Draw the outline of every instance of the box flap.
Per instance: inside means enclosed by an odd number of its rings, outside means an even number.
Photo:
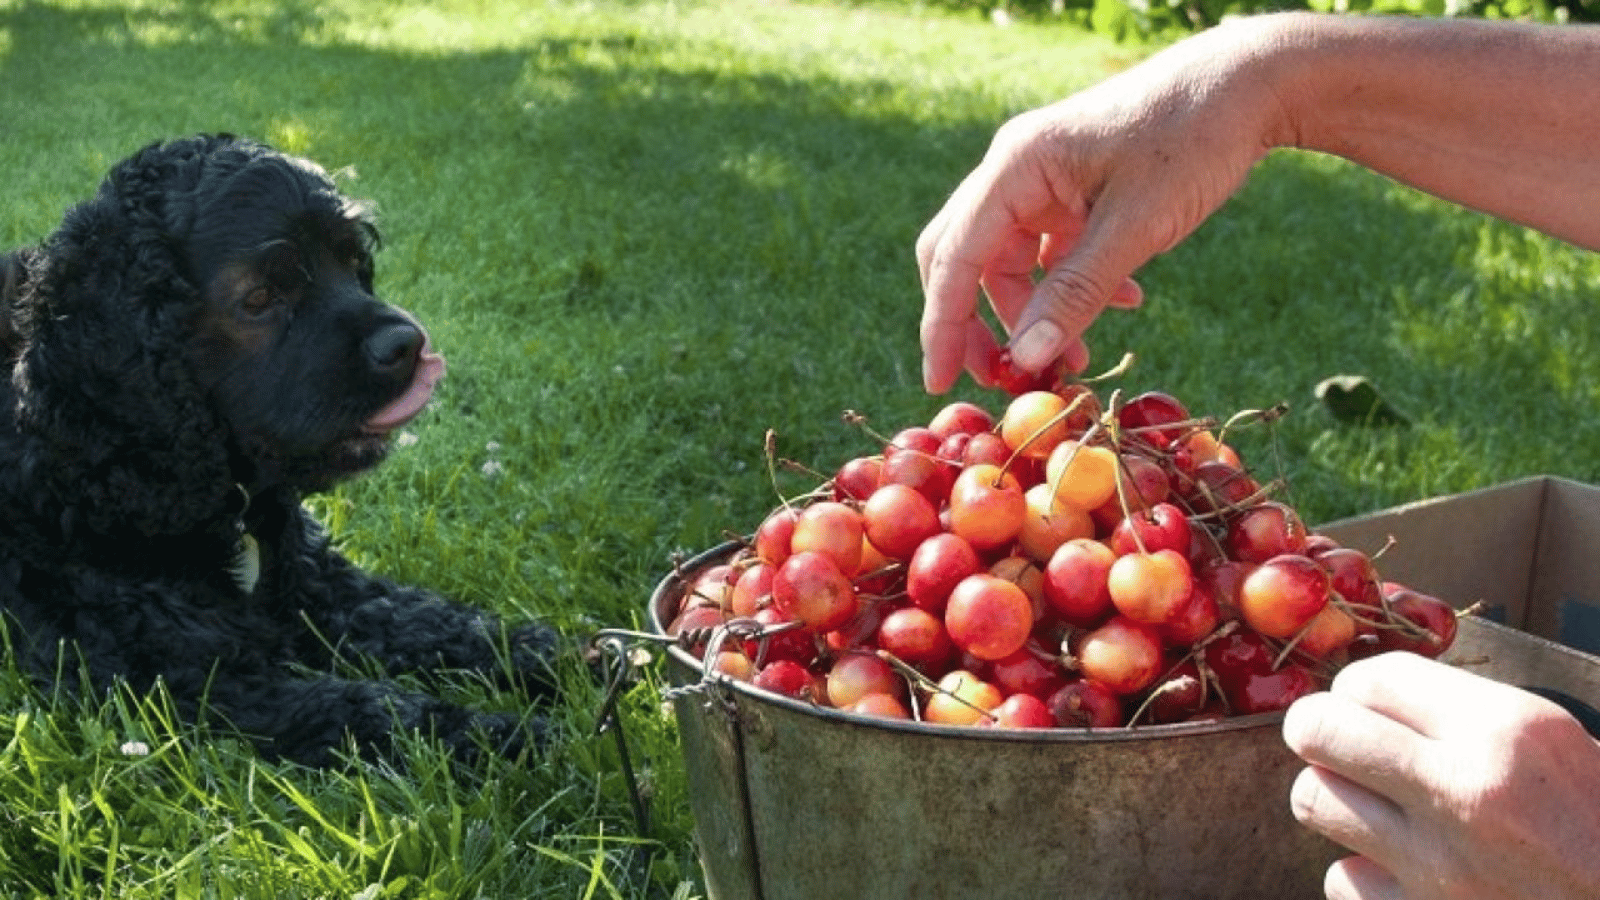
[[[1531,578],[1536,571],[1546,491],[1551,479],[1540,476],[1451,496],[1434,498],[1323,525],[1316,529],[1345,545],[1375,555],[1381,577],[1436,596],[1461,609],[1481,601],[1488,616],[1526,630]]]

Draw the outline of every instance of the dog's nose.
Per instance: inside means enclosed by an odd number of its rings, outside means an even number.
[[[419,328],[409,323],[398,322],[385,325],[372,332],[364,341],[363,349],[374,371],[386,373],[409,364],[425,344],[425,336]]]

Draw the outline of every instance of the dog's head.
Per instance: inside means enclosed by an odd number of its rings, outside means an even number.
[[[374,296],[372,254],[377,237],[366,208],[341,194],[324,171],[311,163],[232,136],[205,136],[150,146],[113,168],[94,199],[69,211],[60,229],[27,258],[28,274],[12,311],[17,425],[50,449],[47,464],[74,479],[61,485],[112,515],[144,517],[140,531],[171,534],[192,526],[199,509],[216,510],[222,496],[273,488],[314,492],[381,460],[391,432],[421,411],[444,369],[416,320]],[[155,508],[134,498],[153,490]],[[187,495],[193,511],[176,509]]]

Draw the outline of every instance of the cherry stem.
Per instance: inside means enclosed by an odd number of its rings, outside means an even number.
[[[1008,472],[1015,461],[1020,457],[1025,449],[1054,426],[1067,420],[1085,401],[1094,397],[1093,392],[1086,392],[1078,395],[1060,412],[1052,416],[1048,420],[1033,431],[1013,452],[1001,469],[1001,476]]]
[[[1133,352],[1125,352],[1119,362],[1110,369],[1095,376],[1080,377],[1078,381],[1083,384],[1088,385],[1097,383],[1115,378],[1119,378],[1126,374],[1132,367],[1137,359]]]
[[[986,717],[992,717],[991,712],[969,702],[950,691],[945,689],[922,673],[890,652],[880,648],[875,651],[875,655],[886,662],[908,681],[911,688],[912,711],[917,721],[922,721],[920,704],[917,700],[916,687],[930,692],[943,694]]]
[[[1287,415],[1289,411],[1289,405],[1285,401],[1281,401],[1265,409],[1253,410],[1243,410],[1236,413],[1220,426],[1218,433],[1218,442],[1225,442],[1228,431],[1238,425],[1259,424],[1271,424]]]

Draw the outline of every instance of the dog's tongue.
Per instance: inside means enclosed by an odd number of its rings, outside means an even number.
[[[444,358],[425,344],[419,358],[417,368],[411,383],[403,394],[375,414],[364,426],[368,433],[383,434],[399,427],[417,416],[428,403],[439,380],[444,376],[446,368]]]

